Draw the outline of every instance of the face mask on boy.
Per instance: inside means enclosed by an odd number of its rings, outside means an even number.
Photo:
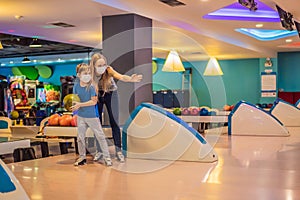
[[[82,75],[80,79],[81,81],[85,83],[89,83],[91,79],[91,75],[87,74],[89,75]]]
[[[108,66],[104,66],[100,67],[96,67],[96,70],[97,74],[102,74],[106,71],[107,67]]]

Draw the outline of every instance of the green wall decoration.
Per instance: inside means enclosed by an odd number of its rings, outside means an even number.
[[[40,77],[45,78],[46,78],[46,79],[51,77],[52,75],[52,68],[48,66],[43,65],[39,65],[34,67],[38,70],[38,75],[39,73]]]
[[[28,78],[30,80],[37,80],[37,79],[39,76],[38,71],[35,67],[31,66],[22,66],[18,67],[18,68],[22,74],[23,75],[27,76],[25,77]]]
[[[158,68],[156,61],[152,61],[152,74],[155,74],[157,72]]]
[[[18,76],[23,75],[21,71],[20,71],[18,67],[12,67],[11,70],[14,76]]]
[[[39,66],[26,66],[12,67],[11,70],[13,74],[13,75],[18,76],[22,75],[26,76],[27,79],[32,80],[36,80],[40,77],[39,76],[42,78],[47,79],[51,77],[53,73],[52,68],[49,66],[41,65],[37,65]]]

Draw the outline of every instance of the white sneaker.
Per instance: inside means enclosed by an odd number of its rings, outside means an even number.
[[[74,166],[85,165],[86,163],[86,159],[81,157],[79,157],[74,164]]]
[[[112,161],[110,157],[105,157],[104,160],[106,166],[112,166]]]
[[[93,160],[96,161],[101,160],[99,159],[103,157],[103,155],[101,152],[97,152],[95,155]]]
[[[125,162],[125,158],[121,151],[119,151],[116,153],[116,157],[119,161],[120,162],[122,163]]]

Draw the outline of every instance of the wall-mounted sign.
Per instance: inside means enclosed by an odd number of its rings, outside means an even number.
[[[276,72],[272,72],[268,73],[264,72],[261,72],[261,96],[264,97],[276,97]]]

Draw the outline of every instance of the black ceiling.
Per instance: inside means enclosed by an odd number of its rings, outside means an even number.
[[[52,55],[59,54],[80,53],[89,52],[93,49],[91,47],[62,43],[44,40],[37,39],[37,43],[38,41],[43,46],[34,48],[28,46],[33,42],[34,38],[31,38],[14,35],[11,35],[0,33],[0,40],[2,44],[3,48],[4,49],[0,49],[0,58],[7,58],[18,57],[31,56]]]

